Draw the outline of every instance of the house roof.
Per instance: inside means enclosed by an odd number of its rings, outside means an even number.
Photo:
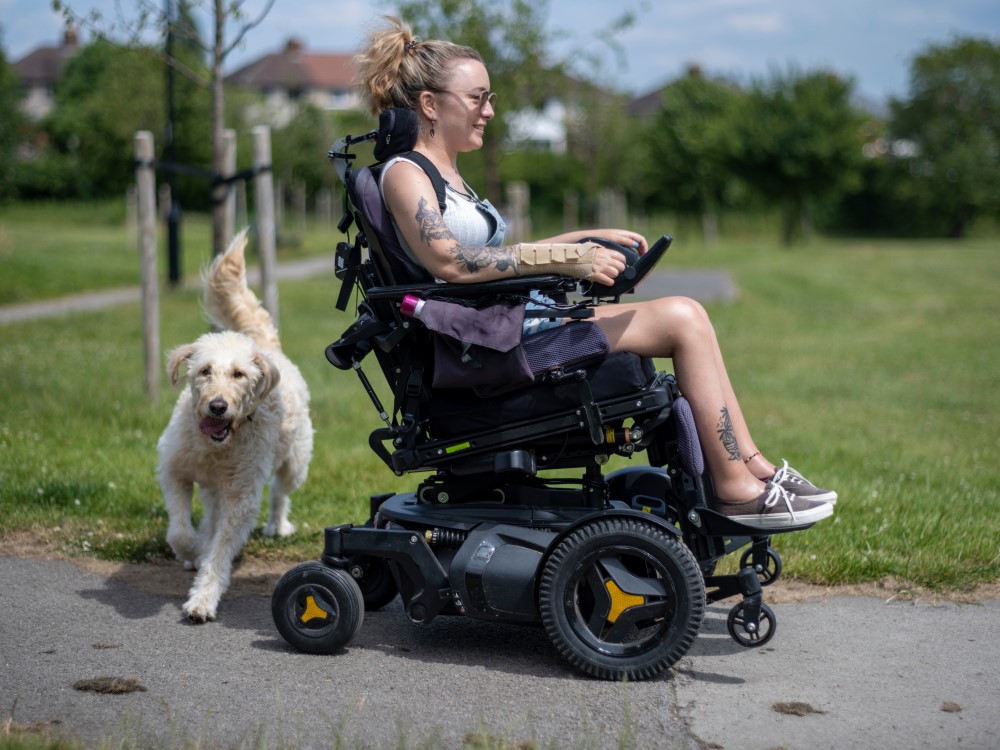
[[[62,44],[58,46],[39,47],[13,64],[15,73],[23,84],[29,86],[52,86],[58,81],[67,62],[78,50],[78,38],[74,29],[66,29]]]
[[[283,51],[267,55],[237,70],[225,78],[228,83],[260,89],[280,87],[285,88],[317,88],[327,90],[342,90],[352,88],[355,72],[353,55],[345,53],[307,53],[300,42],[291,38]]]
[[[666,87],[661,87],[657,89],[633,100],[627,106],[627,111],[630,116],[640,117],[657,113],[663,108],[663,96]]]

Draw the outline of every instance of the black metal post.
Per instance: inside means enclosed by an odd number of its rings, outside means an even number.
[[[165,0],[166,6],[166,84],[167,118],[165,138],[164,159],[171,166],[174,161],[174,118],[175,114],[174,103],[174,73],[172,61],[173,57],[175,13],[173,0]],[[168,280],[173,287],[180,283],[182,273],[180,239],[181,207],[175,193],[175,173],[168,167],[166,172],[170,195],[170,205],[167,216]]]

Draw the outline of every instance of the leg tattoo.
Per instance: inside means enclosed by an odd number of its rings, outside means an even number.
[[[727,407],[723,407],[721,411],[721,416],[717,428],[720,439],[729,454],[729,460],[735,461],[741,460],[741,456],[735,435],[732,421]]]

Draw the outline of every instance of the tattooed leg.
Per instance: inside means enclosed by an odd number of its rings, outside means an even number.
[[[731,461],[737,461],[741,460],[741,456],[738,444],[735,435],[733,423],[727,407],[723,407],[721,411],[721,416],[716,429],[720,439],[728,454]]]

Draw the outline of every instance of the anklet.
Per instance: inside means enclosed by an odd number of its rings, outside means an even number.
[[[756,457],[760,455],[760,451],[758,450],[752,454],[748,457],[744,459],[744,464],[748,463]]]

